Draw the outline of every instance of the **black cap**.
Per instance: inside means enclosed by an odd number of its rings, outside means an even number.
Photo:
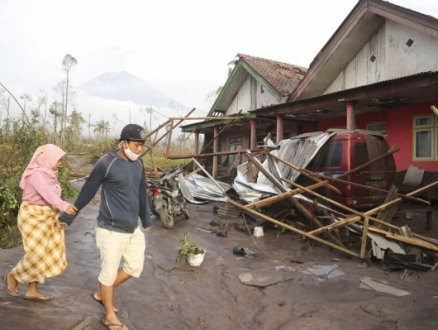
[[[134,124],[127,124],[122,130],[120,138],[120,141],[125,141],[129,140],[138,141],[145,141],[147,133],[144,129],[144,128],[138,125]]]

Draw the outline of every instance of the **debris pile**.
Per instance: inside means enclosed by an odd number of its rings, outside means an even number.
[[[411,268],[421,270],[435,270],[438,265],[438,240],[415,234],[407,225],[399,227],[391,223],[396,213],[416,212],[425,214],[427,218],[427,229],[431,229],[432,209],[429,202],[413,196],[438,184],[437,182],[424,186],[405,195],[399,193],[395,185],[387,193],[385,201],[377,207],[363,211],[339,203],[315,191],[319,187],[330,186],[335,182],[353,183],[332,177],[327,177],[307,170],[283,159],[270,148],[265,148],[256,158],[249,150],[245,154],[249,162],[240,166],[254,178],[263,173],[264,183],[241,180],[246,174],[239,170],[235,182],[229,190],[223,188],[222,184],[216,181],[198,164],[210,181],[210,187],[220,187],[213,192],[223,197],[231,208],[222,208],[225,216],[229,216],[230,210],[237,210],[256,219],[262,219],[300,235],[308,240],[326,245],[348,255],[367,260],[376,259],[382,260],[394,268]],[[283,176],[285,168],[310,177],[315,183],[305,187]],[[378,159],[373,159],[351,171],[354,172],[366,167]],[[234,190],[241,194],[239,199],[231,198],[229,192]],[[197,175],[189,178],[195,182],[201,177],[206,180],[203,176]],[[389,150],[387,154],[392,154],[399,149],[395,146]],[[416,206],[409,207],[404,201],[413,202]],[[270,169],[277,167],[276,175],[271,174]],[[198,191],[197,193],[207,199],[210,193],[203,194]],[[283,169],[278,170],[280,163]],[[272,163],[267,167],[268,160]],[[263,164],[259,159],[264,159]]]

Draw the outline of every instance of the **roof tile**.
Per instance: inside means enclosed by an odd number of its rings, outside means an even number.
[[[238,54],[239,59],[244,61],[265,79],[283,96],[287,96],[292,93],[304,76],[307,70],[307,68],[285,63],[267,59],[252,56],[243,54]]]

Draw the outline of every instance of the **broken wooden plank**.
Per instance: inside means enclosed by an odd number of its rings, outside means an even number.
[[[354,216],[349,218],[342,220],[334,224],[321,228],[320,228],[308,233],[314,235],[319,234],[325,231],[328,231],[336,229],[361,220],[361,216]],[[372,209],[363,213],[365,215],[372,215],[384,209],[401,202],[402,198],[398,198],[388,203],[384,204],[380,206]],[[433,186],[438,184],[438,181],[430,184],[426,186],[416,190],[406,195],[414,195],[430,188]]]
[[[363,260],[365,258],[366,246],[368,230],[369,222],[369,216],[365,216],[364,223],[362,231],[362,236],[361,245],[360,256]]]
[[[287,192],[287,188],[286,188],[267,170],[263,167],[259,160],[252,156],[250,152],[247,150],[246,155],[251,162],[273,183],[276,188],[283,192]],[[310,222],[316,224],[316,226],[320,228],[323,227],[319,220],[310,213],[309,210],[299,203],[299,201],[292,197],[289,197],[290,202],[292,203],[294,207],[300,211]],[[343,243],[336,237],[331,233],[327,235],[330,239],[339,245],[345,247]]]
[[[268,153],[268,157],[269,156],[280,162],[281,162],[286,165],[306,176],[312,180],[316,182],[321,182],[323,181],[319,179],[310,171],[305,171],[301,168],[291,163],[286,161],[279,157],[271,153]],[[335,187],[329,184],[328,180],[327,179],[327,183],[324,185],[331,190],[339,194],[341,194],[341,192]]]
[[[327,180],[330,182],[337,182],[350,185],[368,189],[371,190],[383,192],[387,193],[388,191],[378,188],[357,183],[350,181],[340,179],[341,176],[335,178],[318,173],[312,172],[306,169],[303,170],[312,173],[317,177],[323,179]],[[418,197],[404,195],[399,193],[398,196],[406,200],[418,202],[423,204],[430,205],[430,202]]]
[[[262,218],[273,223],[289,230],[312,240],[328,246],[355,257],[360,258],[360,255],[340,246],[325,240],[316,236],[310,235],[306,232],[298,229],[292,226],[286,224],[270,217],[254,210],[245,208],[245,206],[230,199],[227,202],[232,204],[242,209],[246,213],[248,213],[260,218]]]

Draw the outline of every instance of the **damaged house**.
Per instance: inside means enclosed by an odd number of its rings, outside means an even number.
[[[411,166],[425,172],[410,189],[436,181],[438,177],[438,117],[432,110],[438,103],[437,95],[438,87],[438,19],[381,0],[360,0],[311,63],[308,70],[295,66],[240,54],[232,72],[212,107],[208,116],[235,116],[239,119],[211,120],[184,126],[182,131],[205,135],[205,148],[194,152],[207,154],[202,163],[210,170],[215,178],[220,178],[223,173],[231,173],[230,169],[247,160],[239,154],[208,156],[212,153],[253,149],[270,133],[272,141],[277,142],[304,133],[327,130],[331,128],[352,130],[356,129],[374,131],[386,135],[389,146],[397,145],[399,150],[394,157],[401,185],[407,171]],[[429,189],[427,198],[438,198],[438,189]]]
[[[438,70],[438,19],[381,0],[360,0],[320,51],[307,70],[286,64],[239,54],[235,67],[209,113],[209,117],[224,117],[223,121],[208,119],[202,122],[184,126],[182,131],[206,135],[203,150],[195,150],[196,164],[210,170],[212,178],[221,180],[223,168],[234,178],[233,187],[248,204],[242,205],[232,200],[227,201],[247,214],[275,223],[309,239],[363,259],[366,255],[368,238],[372,240],[372,254],[379,259],[389,248],[394,263],[426,269],[435,269],[437,264],[438,241],[412,233],[408,227],[401,228],[390,223],[402,199],[428,203],[414,196],[427,191],[427,198],[438,198],[436,187],[438,175]],[[388,146],[380,156],[366,161],[352,171],[369,166],[378,159],[390,155],[399,174],[405,177],[411,168],[417,168],[421,174],[409,188],[410,192],[404,196],[397,189],[391,189],[380,205],[364,212],[333,200],[317,192],[317,188],[324,187],[336,191],[333,181],[339,182],[342,176],[329,178],[305,171],[306,167],[331,135],[341,132],[379,136]],[[292,211],[290,205],[304,215],[308,222],[304,229],[283,221]],[[361,251],[356,252],[346,248],[345,239],[351,231],[357,233]],[[303,187],[295,179],[304,175],[312,178],[315,182]],[[431,225],[431,209],[423,209],[427,214],[427,230]],[[267,213],[259,213],[260,208],[274,205]],[[262,160],[253,155],[259,150],[264,155]],[[320,203],[325,200],[329,206]]]

